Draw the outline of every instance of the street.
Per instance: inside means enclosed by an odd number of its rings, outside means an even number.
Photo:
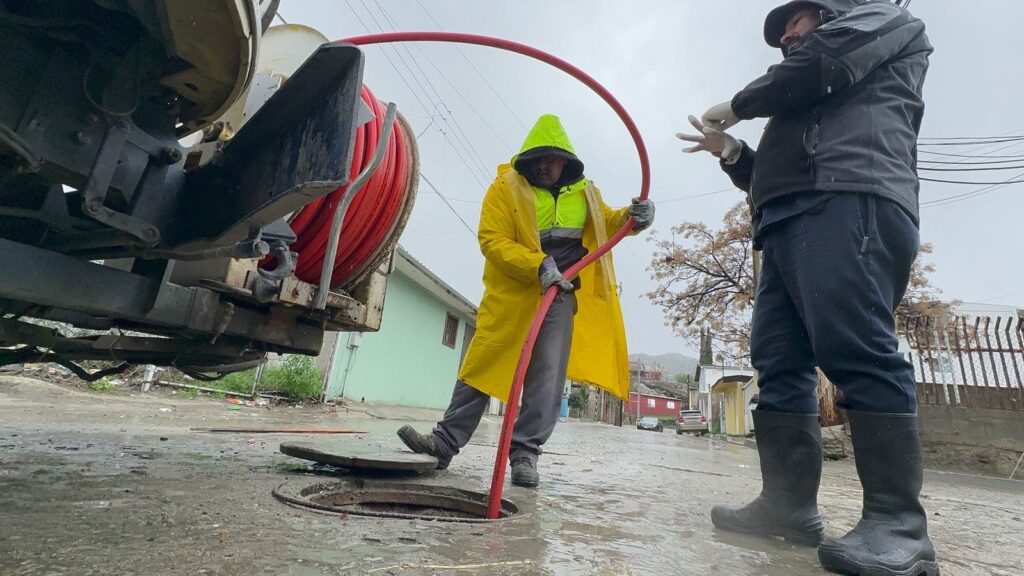
[[[393,431],[411,419],[400,411],[332,408],[324,406],[229,409],[223,400],[182,398],[161,393],[129,396],[84,392],[25,378],[0,376],[0,574],[65,574],[698,574],[805,575],[822,573],[814,550],[712,531],[707,511],[713,503],[744,503],[761,485],[755,450],[718,440],[577,422],[560,423],[540,462],[541,486],[535,491],[509,486],[504,494],[522,509],[518,516],[489,525],[331,516],[290,508],[272,498],[270,490],[287,481],[325,481],[324,470],[278,453],[281,441],[302,441],[398,448]],[[1024,574],[1024,483],[928,471],[922,496],[944,575]],[[487,492],[500,421],[487,415],[476,436],[447,472],[401,479]],[[860,490],[851,460],[825,463],[819,502],[828,536],[837,536],[854,525],[860,510]],[[346,426],[368,432],[357,436],[211,434],[189,430],[214,426]],[[421,414],[411,423],[426,430],[430,414]]]

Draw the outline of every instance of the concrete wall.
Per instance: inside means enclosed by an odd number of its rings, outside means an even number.
[[[449,307],[441,300],[397,270],[389,279],[381,328],[378,333],[354,334],[341,334],[338,339],[327,392],[327,399],[343,396],[354,402],[362,401],[444,410],[448,405],[461,361],[466,334],[467,318]],[[451,349],[441,343],[448,311],[460,318],[455,347]]]
[[[1024,412],[1018,411],[924,405],[919,407],[919,423],[926,466],[931,468],[1008,477],[1024,450]],[[1014,477],[1024,479],[1024,464]]]

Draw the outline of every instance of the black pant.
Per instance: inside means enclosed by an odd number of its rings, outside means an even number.
[[[862,411],[888,413],[915,413],[917,406],[913,367],[899,351],[893,314],[905,292],[919,244],[919,231],[911,219],[896,203],[865,194],[840,194],[818,208],[779,222],[762,231],[763,265],[756,295],[750,344],[753,367],[758,370],[759,396],[758,409],[796,413],[817,413],[815,365],[820,368],[842,392],[841,407]]]

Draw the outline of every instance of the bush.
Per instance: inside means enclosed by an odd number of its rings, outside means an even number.
[[[576,415],[576,417],[581,417],[586,410],[588,398],[588,389],[582,386],[577,389],[572,391],[568,399],[568,403],[570,408],[570,413]]]
[[[314,361],[312,357],[300,355],[288,355],[282,364],[265,368],[256,391],[277,393],[299,399],[319,398],[322,390],[322,378],[314,367]],[[229,374],[219,380],[205,384],[208,387],[220,389],[227,393],[250,394],[255,376],[255,368],[245,371]]]
[[[252,384],[255,377],[255,369],[252,369],[244,371],[231,373],[216,381],[206,384],[207,387],[220,389],[230,393],[249,394],[252,389]]]
[[[314,361],[312,357],[299,355],[289,355],[282,365],[275,366],[264,371],[261,381],[261,388],[280,392],[293,397],[303,399],[320,397],[322,389],[321,377],[314,366]]]
[[[94,391],[99,392],[115,392],[117,389],[117,385],[109,375],[93,382],[89,383],[89,388]]]

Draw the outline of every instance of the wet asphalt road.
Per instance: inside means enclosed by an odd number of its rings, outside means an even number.
[[[375,418],[363,413],[332,413],[323,407],[229,410],[221,401],[152,395],[134,398],[71,391],[38,382],[4,377],[0,379],[0,574],[683,574],[792,575],[821,574],[814,550],[712,531],[706,511],[716,502],[744,502],[760,488],[756,451],[720,441],[579,422],[560,423],[539,465],[543,483],[536,491],[509,486],[505,495],[523,509],[517,517],[491,524],[463,524],[322,515],[285,506],[271,497],[271,489],[286,482],[323,482],[323,471],[276,452],[280,441],[309,441],[340,449],[393,451],[399,446],[392,433],[405,421]],[[945,574],[1024,574],[1024,483],[929,472],[924,492],[932,533]],[[499,422],[487,419],[476,436],[447,472],[406,477],[401,480],[487,491]],[[859,512],[860,494],[852,462],[826,463],[819,501],[830,537],[854,526]],[[352,436],[206,434],[188,429],[212,426],[351,426],[367,432]]]

